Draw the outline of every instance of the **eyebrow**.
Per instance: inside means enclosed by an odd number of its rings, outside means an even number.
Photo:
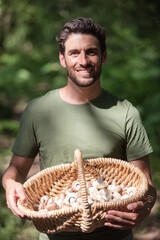
[[[68,51],[69,54],[73,52],[78,51],[78,49],[74,48],[76,49],[72,49]]]
[[[90,47],[86,49],[85,52],[92,51],[98,52],[98,48],[96,47]],[[70,49],[68,52],[69,54],[80,50],[77,48],[73,49]]]

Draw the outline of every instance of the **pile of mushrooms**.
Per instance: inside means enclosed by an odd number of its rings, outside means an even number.
[[[124,199],[130,197],[135,194],[137,190],[136,187],[126,187],[122,184],[120,185],[116,185],[115,180],[112,181],[112,184],[108,184],[108,182],[104,180],[103,181],[100,175],[98,179],[99,180],[93,179],[92,180],[86,182],[88,194],[88,203],[90,204],[98,202],[107,202],[111,200]],[[66,189],[68,190],[62,192],[54,198],[47,195],[42,196],[39,203],[38,208],[39,211],[48,211],[60,209],[63,207],[73,207],[78,206],[82,204],[80,188],[80,184],[78,181],[74,181],[72,184],[71,188]]]

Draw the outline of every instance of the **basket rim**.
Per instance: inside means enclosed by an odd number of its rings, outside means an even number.
[[[84,159],[84,165],[88,163],[93,163],[97,161],[102,163],[107,161],[108,162],[112,164],[115,163],[119,163],[117,164],[129,167],[130,170],[134,170],[143,177],[144,181],[145,179],[147,183],[148,181],[148,180],[144,173],[136,166],[132,164],[128,161],[123,160],[114,158],[106,157],[100,157],[98,158],[88,158]],[[76,166],[77,163],[75,162],[71,162],[73,163],[67,163],[59,164],[55,166],[48,167],[42,170],[41,170],[37,173],[28,179],[26,181],[23,185],[24,188],[26,188],[28,184],[32,184],[32,181],[43,175],[43,174],[50,173],[55,170],[60,170],[64,169],[66,170],[72,167]]]
[[[84,159],[84,165],[90,163],[94,164],[95,163],[99,163],[118,164],[123,166],[124,167],[129,167],[129,168],[132,172],[133,170],[140,175],[140,176],[143,180],[143,184],[141,188],[135,193],[135,195],[126,199],[114,200],[107,202],[102,202],[94,203],[90,205],[91,210],[97,208],[111,208],[117,206],[125,205],[132,202],[136,201],[140,196],[145,195],[146,192],[148,188],[148,180],[144,173],[136,166],[127,161],[119,159],[113,158],[100,157],[98,158],[90,158]],[[78,211],[83,212],[83,208],[82,206],[70,207],[63,208],[61,209],[44,212],[37,211],[33,210],[30,210],[26,205],[22,204],[20,200],[18,200],[17,204],[19,209],[28,217],[31,218],[49,218],[65,214],[70,214]],[[66,170],[77,166],[77,162],[75,160],[75,162],[56,165],[57,166],[52,166],[42,170],[30,178],[23,184],[24,188],[27,188],[27,186],[32,184],[34,180],[36,180],[43,175],[52,173],[52,171],[65,169]]]

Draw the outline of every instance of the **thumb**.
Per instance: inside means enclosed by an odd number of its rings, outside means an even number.
[[[133,212],[134,212],[139,209],[142,209],[144,207],[144,203],[142,201],[138,201],[140,202],[131,203],[127,205],[127,209]]]
[[[23,189],[22,189],[18,192],[16,192],[16,197],[18,200],[19,198],[22,203],[27,203],[27,201],[25,193]]]

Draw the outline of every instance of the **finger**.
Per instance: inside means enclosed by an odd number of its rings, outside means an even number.
[[[135,218],[137,215],[137,213],[128,212],[124,212],[112,210],[108,211],[108,212],[106,216],[106,218],[111,217],[109,218],[113,217],[111,218],[117,217],[121,219],[124,219],[133,221],[137,220]]]
[[[131,203],[127,205],[127,209],[133,212],[134,212],[143,208],[144,207],[144,203],[142,201],[138,201],[140,202]]]
[[[107,214],[106,219],[106,220],[110,222],[114,222],[119,224],[126,225],[126,224],[129,225],[134,225],[137,219],[137,217],[138,215],[134,213],[124,213],[120,212],[114,215],[110,214]]]
[[[10,208],[14,215],[19,216],[17,217],[22,217],[23,218],[24,216],[25,215],[21,212],[17,206],[17,194],[14,192],[10,192],[10,194],[8,198],[7,204],[9,208]]]
[[[113,227],[119,229],[132,229],[135,225],[135,223],[134,218],[135,220],[137,216],[133,216],[136,214],[131,214],[133,215],[131,219],[131,216],[129,219],[128,215],[126,215],[126,219],[115,215],[109,215],[109,213],[106,217],[107,223],[106,221],[104,225],[106,226]],[[124,215],[123,216],[124,218]]]
[[[133,228],[131,226],[125,225],[119,225],[114,223],[106,222],[104,225],[108,227],[113,228],[119,230],[130,230]]]
[[[114,222],[118,221],[116,222],[122,222],[124,224],[130,224],[131,226],[135,225],[138,221],[138,217],[139,217],[138,213],[132,213],[116,211],[112,210],[112,211],[110,210],[106,216],[106,220],[108,221],[109,220],[111,221],[112,219],[112,223],[114,220]]]
[[[26,203],[27,201],[24,190],[22,189],[24,188],[20,188],[20,190],[19,188],[15,195],[18,200],[19,198],[22,203]]]

